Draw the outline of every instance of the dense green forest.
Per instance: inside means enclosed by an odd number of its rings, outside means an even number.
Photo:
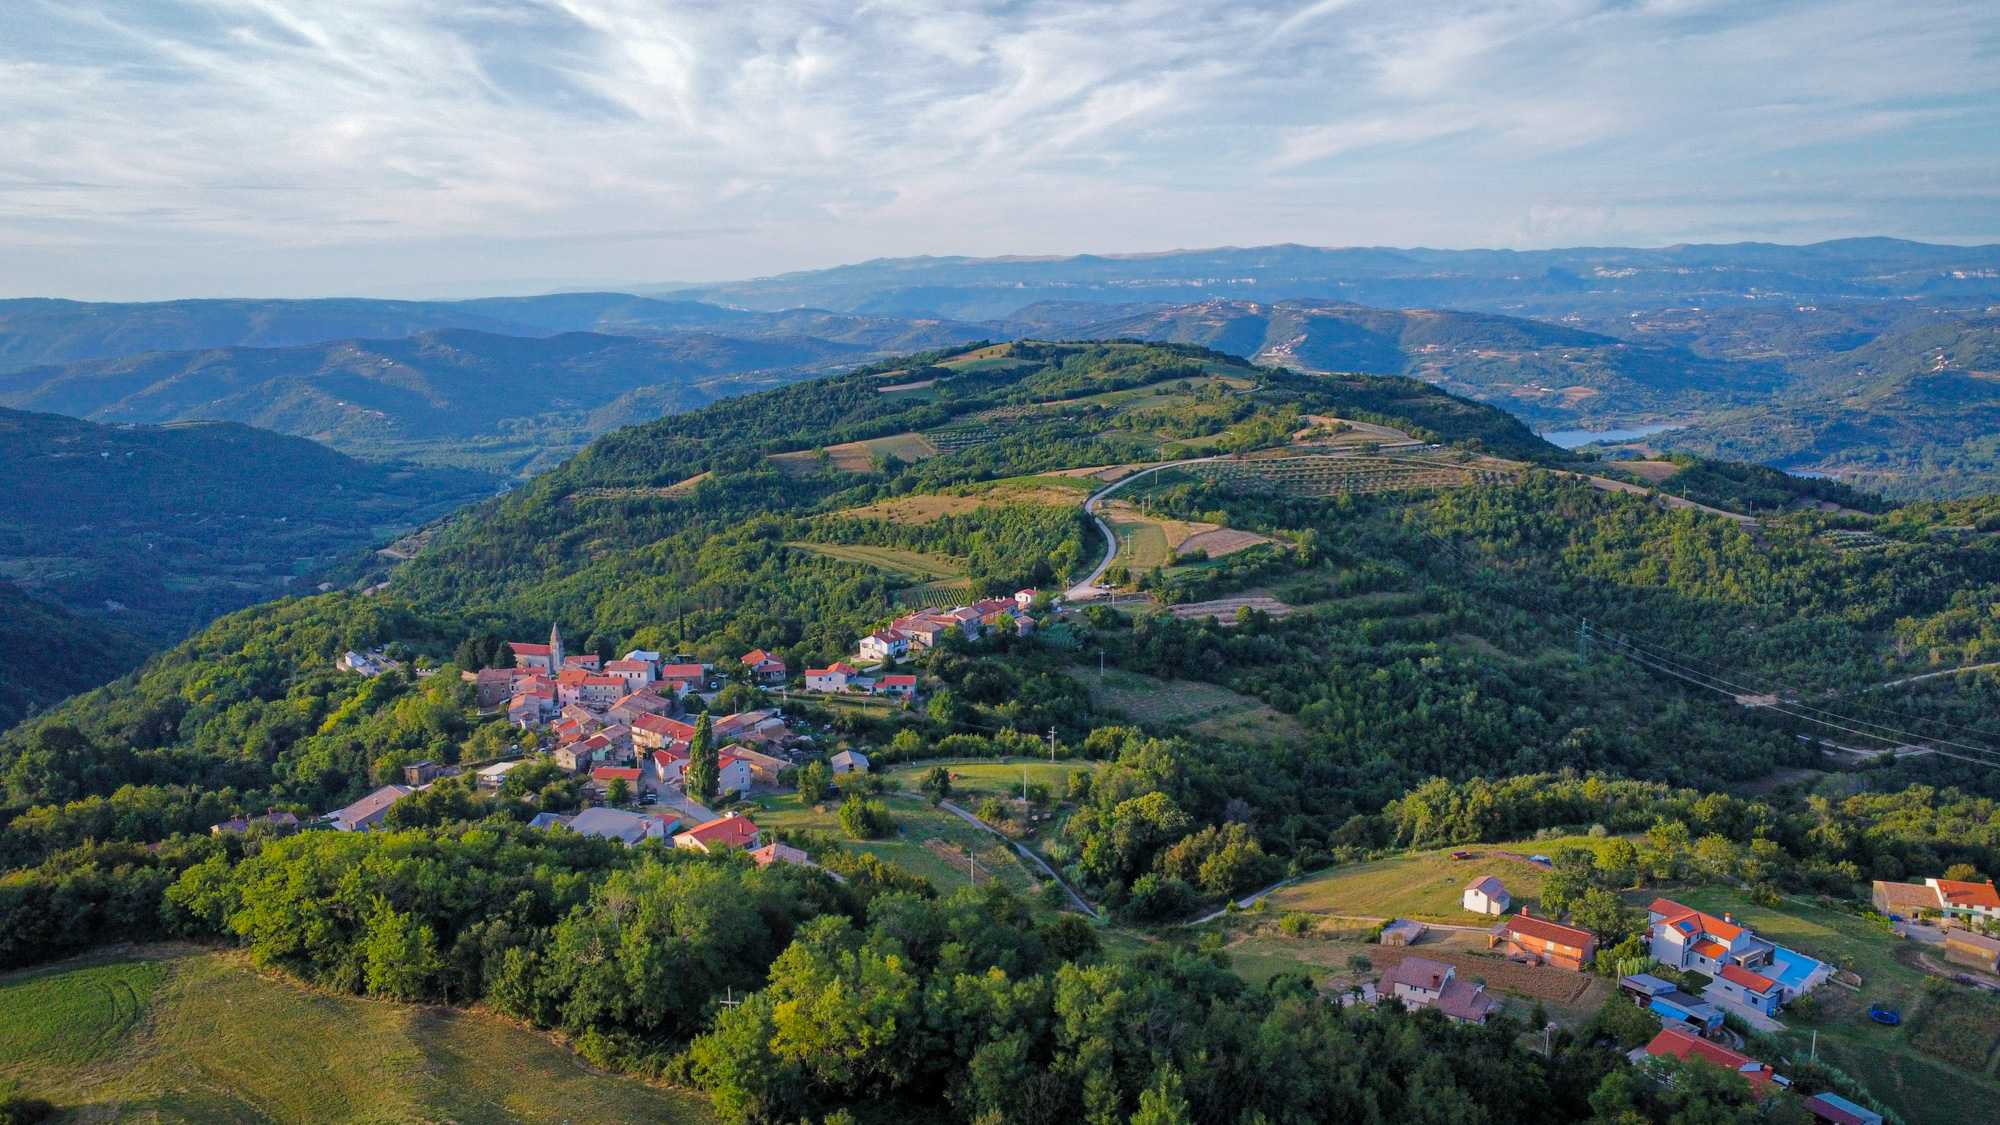
[[[0,567],[18,585],[157,644],[177,642],[196,627],[250,603],[297,589],[302,578],[347,562],[360,547],[378,544],[496,490],[499,481],[481,473],[362,463],[313,442],[226,422],[160,426],[108,426],[51,414],[0,410],[0,466],[13,486],[0,493]]]
[[[1215,948],[1168,939],[1139,954],[1106,954],[1093,927],[990,887],[943,898],[924,881],[824,841],[800,840],[832,873],[546,834],[524,826],[538,808],[573,807],[575,786],[531,772],[490,795],[450,782],[402,805],[386,834],[207,837],[205,826],[233,812],[321,811],[354,799],[415,759],[484,760],[513,741],[505,723],[477,719],[457,670],[483,661],[490,636],[536,636],[555,619],[580,651],[684,650],[726,666],[755,646],[802,666],[838,657],[894,613],[895,575],[789,544],[860,544],[970,559],[989,590],[1071,579],[1100,546],[1073,505],[1000,502],[914,524],[853,511],[1063,469],[1151,459],[1212,417],[1247,448],[1283,439],[1271,419],[1326,413],[1400,426],[1467,456],[1484,449],[1563,469],[1576,464],[1501,413],[1402,377],[1320,377],[1253,367],[1195,346],[1023,344],[988,360],[929,352],[608,434],[566,465],[436,526],[381,591],[286,598],[228,615],[136,672],[0,734],[6,825],[0,833],[0,962],[18,966],[113,935],[237,940],[262,964],[339,991],[489,1006],[563,1035],[596,1062],[707,1089],[728,1120],[1102,1121],[1349,1121],[1373,1114],[1436,1121],[1752,1121],[1746,1091],[1712,1074],[1634,1078],[1616,1028],[1566,1030],[1545,1055],[1522,1048],[1518,1023],[1467,1029],[1392,1006],[1345,1013],[1295,977],[1247,988]],[[1630,912],[1594,910],[1608,891],[1663,878],[1849,896],[1859,880],[2000,865],[1992,769],[1940,755],[1863,762],[1864,793],[1837,800],[1785,785],[1759,798],[1714,791],[1822,760],[1814,715],[1999,738],[1992,676],[1946,677],[1869,691],[1912,674],[1979,661],[2000,644],[2000,557],[1983,503],[1914,506],[1876,516],[1795,512],[1754,527],[1530,467],[1517,481],[1438,490],[1309,498],[1162,472],[1129,493],[1145,511],[1266,533],[1275,545],[1144,576],[1160,600],[1260,582],[1295,611],[1192,619],[1100,606],[975,646],[954,638],[922,655],[923,707],[839,718],[834,735],[884,760],[1044,751],[1103,764],[1067,784],[1075,814],[1042,847],[1111,920],[1157,926],[1272,879],[1407,846],[1514,838],[1546,829],[1645,833],[1630,855],[1562,870],[1556,886],[1616,940]],[[1099,708],[1074,666],[1098,657],[1127,672],[1217,684],[1265,703],[1303,733],[1271,745],[1198,737],[1173,722],[1139,725]],[[882,456],[867,473],[772,456],[890,435],[972,432],[978,439],[912,463]],[[439,674],[361,677],[334,669],[337,653],[377,645]],[[1742,687],[1775,690],[1776,704],[1744,707]]]

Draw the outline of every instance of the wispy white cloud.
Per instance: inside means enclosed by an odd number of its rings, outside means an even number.
[[[891,254],[1103,251],[1273,241],[1463,245],[1889,233],[1944,238],[2000,238],[2000,8],[1966,0],[1784,0],[1752,6],[1715,0],[1104,0],[973,0],[941,5],[908,0],[471,0],[17,0],[0,49],[0,290],[139,297],[188,293],[441,291],[512,278],[721,278]]]

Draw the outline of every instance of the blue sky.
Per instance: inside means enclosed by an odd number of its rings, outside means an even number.
[[[1988,0],[1456,3],[1409,0],[875,3],[478,0],[470,3],[273,0],[10,0],[0,28],[0,295],[125,299],[228,295],[459,296],[594,284],[735,278],[898,255],[1121,252],[1272,243],[1530,247],[1886,235],[1956,242],[2000,241],[2000,5]]]

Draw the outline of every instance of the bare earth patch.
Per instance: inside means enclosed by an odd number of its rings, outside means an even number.
[[[1185,554],[1198,550],[1205,551],[1209,558],[1218,558],[1259,544],[1271,542],[1270,538],[1245,531],[1226,528],[1219,528],[1214,530],[1201,532],[1191,535],[1178,545],[1179,552]]]
[[[1238,610],[1245,607],[1261,610],[1274,618],[1281,618],[1296,609],[1270,596],[1253,594],[1228,597],[1209,601],[1170,606],[1169,610],[1174,616],[1185,619],[1196,619],[1213,615],[1221,624],[1233,623]]]
[[[1659,484],[1680,471],[1681,466],[1671,461],[1630,461],[1616,463],[1617,468],[1631,473],[1652,484]]]

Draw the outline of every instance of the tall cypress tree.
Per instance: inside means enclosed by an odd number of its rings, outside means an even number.
[[[690,760],[685,773],[685,791],[696,800],[705,803],[714,799],[719,789],[719,754],[714,744],[709,713],[705,710],[699,715],[690,746]]]

